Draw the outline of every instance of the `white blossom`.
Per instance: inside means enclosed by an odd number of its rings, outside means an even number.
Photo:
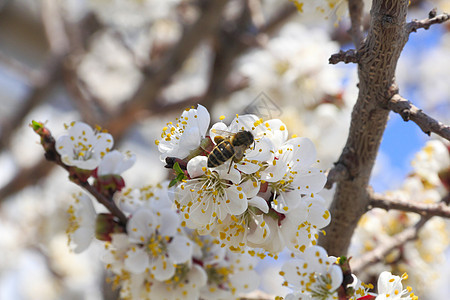
[[[393,275],[389,272],[385,271],[380,274],[377,284],[378,290],[378,294],[375,300],[416,300],[419,298],[410,292],[413,290],[409,286],[404,290],[401,281],[407,278],[406,272],[402,277]]]
[[[75,200],[75,204],[69,207],[68,212],[70,215],[69,222],[69,226],[67,230],[67,233],[69,237],[69,244],[73,249],[74,253],[80,253],[87,249],[93,239],[95,235],[95,229],[96,213],[90,198],[85,194],[83,193],[73,194]]]
[[[197,109],[186,109],[178,120],[177,119],[175,124],[171,122],[167,123],[167,126],[163,128],[163,132],[161,135],[161,139],[156,141],[156,143],[161,154],[161,159],[163,160],[167,157],[186,158],[190,152],[200,146],[202,139],[204,139],[210,123],[210,116],[208,111],[202,105],[198,105]]]
[[[132,167],[136,160],[136,156],[128,152],[124,153],[115,150],[107,153],[102,159],[98,167],[97,171],[97,175],[100,176],[113,174],[115,175],[119,175],[127,170]]]
[[[94,131],[90,126],[82,122],[74,122],[68,129],[68,134],[60,137],[56,142],[55,149],[61,156],[63,163],[69,166],[75,166],[81,169],[90,170],[96,169],[101,160],[107,152],[109,152],[114,143],[111,135],[107,133]]]
[[[180,184],[177,188],[175,200],[179,207],[188,227],[195,229],[201,229],[207,232],[211,231],[219,222],[219,224],[229,215],[241,215],[248,207],[247,197],[244,190],[239,185],[241,177],[239,171],[233,168],[228,172],[228,164],[221,165],[211,170],[207,168],[207,158],[202,156],[198,156],[188,162],[188,172],[191,176],[198,174],[197,170],[202,170],[203,175],[186,181]]]
[[[272,208],[278,212],[285,213],[299,205],[302,195],[308,195],[316,193],[322,189],[326,182],[326,177],[322,170],[310,166],[316,162],[316,153],[314,145],[309,139],[297,137],[286,142],[277,151],[274,158],[269,164],[267,168],[261,174],[263,180],[269,182],[269,187],[273,194]]]
[[[179,216],[171,210],[167,209],[155,212],[149,209],[143,208],[135,212],[127,224],[127,230],[130,242],[135,244],[127,252],[127,256],[125,259],[125,267],[133,273],[137,274],[142,273],[148,270],[153,275],[155,279],[160,281],[169,279],[174,275],[176,264],[186,263],[191,257],[192,249],[192,245],[190,240],[181,234],[179,227]]]
[[[326,251],[322,247],[316,246],[312,246],[307,248],[301,258],[289,260],[282,267],[282,271],[279,273],[285,278],[286,282],[285,284],[293,288],[296,292],[306,296],[306,299],[320,299],[325,300],[338,299],[337,291],[343,280],[343,276],[341,268],[337,265],[332,263],[336,262],[336,258],[328,256]]]

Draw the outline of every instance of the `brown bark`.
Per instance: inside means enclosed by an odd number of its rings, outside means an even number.
[[[349,176],[338,183],[331,208],[332,222],[326,230],[328,235],[321,237],[319,243],[327,249],[329,255],[345,255],[350,244],[350,240],[360,218],[366,211],[368,200],[366,190],[388,117],[387,103],[396,92],[394,79],[397,62],[402,50],[408,39],[408,34],[405,29],[408,0],[374,0],[372,5],[370,26],[367,37],[358,50],[359,95],[353,110],[350,129],[346,145],[337,163],[339,165],[344,165],[348,172]]]

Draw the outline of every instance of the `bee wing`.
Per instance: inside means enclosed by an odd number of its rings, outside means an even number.
[[[236,134],[229,131],[217,128],[212,128],[210,131],[210,138],[213,140],[216,145],[218,144],[225,139],[230,137]],[[225,124],[224,126],[226,128],[227,128]]]
[[[226,137],[234,135],[235,133],[229,131],[217,129],[213,128],[212,130],[211,128],[211,133],[214,133],[216,135],[220,135]]]

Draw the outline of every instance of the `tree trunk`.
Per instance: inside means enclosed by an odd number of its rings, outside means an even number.
[[[368,203],[367,189],[371,173],[388,118],[387,102],[397,92],[395,86],[395,71],[398,59],[404,46],[408,39],[409,34],[406,30],[406,17],[409,0],[374,0],[372,5],[370,26],[367,37],[357,52],[358,58],[359,93],[358,98],[353,110],[350,129],[346,145],[337,163],[347,167],[349,177],[337,183],[337,189],[330,209],[332,217],[331,225],[326,229],[327,235],[320,238],[319,243],[327,249],[329,255],[345,255],[348,249],[350,241],[359,220],[366,211]]]

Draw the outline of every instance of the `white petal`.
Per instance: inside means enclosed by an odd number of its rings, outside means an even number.
[[[232,286],[236,288],[239,292],[243,292],[246,293],[254,290],[258,287],[260,280],[260,279],[258,275],[255,271],[242,271],[244,272],[239,272],[235,274],[231,275],[229,279]]]
[[[255,126],[255,122],[259,120],[257,116],[249,114],[245,114],[247,115],[241,115],[234,118],[229,127],[230,132],[237,132],[243,130],[251,131],[254,130]]]
[[[127,225],[127,231],[131,242],[140,243],[144,242],[146,239],[151,237],[154,233],[157,225],[157,221],[155,218],[154,214],[151,210],[144,208],[140,208],[142,209],[137,210],[128,222]]]
[[[167,280],[171,278],[175,273],[175,267],[172,262],[172,261],[162,256],[158,256],[158,257],[151,267],[151,272],[155,277],[156,280],[161,281]]]
[[[286,144],[289,144],[293,146],[294,157],[299,159],[298,165],[302,168],[307,168],[316,162],[316,150],[314,144],[310,139],[302,137],[298,137],[287,141]]]
[[[252,198],[256,196],[260,190],[261,183],[260,182],[255,180],[256,179],[249,179],[239,184],[239,186],[241,186],[247,197],[248,198]]]
[[[233,167],[233,165],[229,170],[229,165],[231,162],[234,166],[235,164],[231,161],[228,162],[215,168],[215,169],[219,174],[221,180],[228,180],[235,184],[237,184],[240,182],[241,178],[240,172]]]
[[[255,140],[255,149],[251,148],[247,151],[246,152],[245,157],[249,160],[266,161],[272,158],[274,154],[275,148],[275,147],[273,143],[270,139],[271,138],[264,137],[259,139]]]
[[[180,138],[179,143],[179,147],[180,153],[182,152],[183,154],[179,154],[179,156],[185,155],[185,153],[189,153],[190,151],[195,149],[200,146],[200,143],[202,138],[199,132],[199,128],[195,127],[188,127],[183,133]]]
[[[276,148],[280,147],[283,143],[285,143],[288,137],[288,131],[286,126],[281,120],[277,119],[272,119],[265,122],[264,123],[269,125],[272,134],[271,139],[276,147]]]
[[[89,246],[94,237],[94,228],[92,225],[92,228],[84,227],[77,229],[71,236],[72,241],[75,246],[74,251],[76,253],[80,253],[87,249]]]
[[[261,179],[270,182],[276,182],[282,180],[285,175],[288,171],[288,166],[286,162],[282,160],[278,160],[274,159],[273,160],[269,162],[269,166],[263,171],[261,173]]]
[[[248,202],[245,194],[242,190],[242,189],[239,191],[237,186],[233,185],[226,189],[225,190],[225,198],[224,203],[221,203],[221,207],[222,205],[226,206],[226,210],[229,214],[234,215],[239,215],[243,213],[247,208],[248,206]]]
[[[210,123],[210,115],[207,109],[203,106],[199,104],[198,104],[196,113],[197,117],[197,118],[194,117],[197,121],[199,132],[201,135],[203,139],[205,136]]]
[[[202,169],[207,167],[207,157],[203,156],[196,156],[189,161],[187,165],[187,170],[190,177],[193,178],[199,177],[205,175],[205,171]]]
[[[260,165],[251,162],[247,160],[244,160],[237,164],[237,169],[242,172],[246,174],[252,174],[256,172],[261,168]]]
[[[318,229],[323,228],[325,227],[330,223],[331,219],[329,211],[323,206],[319,204],[313,203],[309,206],[308,211],[308,216],[307,220],[313,225],[317,226]]]
[[[296,176],[294,180],[293,185],[300,187],[300,191],[304,194],[316,193],[322,190],[325,184],[327,179],[324,173],[315,168],[311,168],[306,170],[300,170]]]
[[[135,163],[136,159],[136,155],[126,155],[116,150],[113,150],[105,155],[99,165],[97,172],[99,176],[111,174],[115,174],[119,175],[131,167]]]
[[[266,200],[261,197],[257,196],[256,196],[249,200],[248,201],[248,205],[256,207],[262,211],[262,212],[267,214],[269,210],[269,208]]]
[[[168,252],[170,257],[173,261],[175,264],[179,264],[184,263],[191,259],[192,255],[192,242],[187,237],[181,236],[175,236],[171,241],[168,246]]]
[[[331,276],[332,283],[331,284],[332,287],[331,288],[332,291],[337,289],[342,283],[343,279],[343,275],[342,270],[338,265],[331,265],[328,272]]]
[[[144,272],[149,265],[149,258],[147,253],[141,248],[137,247],[134,247],[128,251],[127,252],[127,256],[124,261],[125,267],[131,272],[135,274],[139,274]]]
[[[180,219],[179,215],[175,212],[169,209],[163,209],[165,210],[161,210],[156,213],[157,214],[158,224],[160,224],[160,227],[158,229],[159,234],[171,237],[176,235],[180,224]]]
[[[267,223],[263,222],[264,220],[262,215],[258,216],[256,216],[252,221],[251,220],[249,225],[250,227],[250,231],[247,235],[247,240],[254,245],[259,245],[263,244],[265,240],[269,237],[270,233],[270,229]]]

